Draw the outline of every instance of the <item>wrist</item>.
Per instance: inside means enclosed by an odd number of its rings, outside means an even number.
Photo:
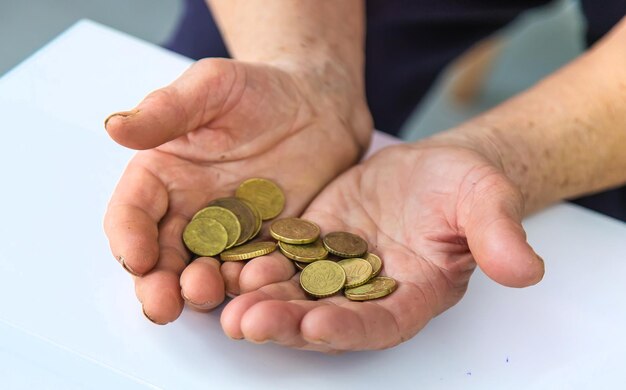
[[[341,122],[338,127],[350,129],[350,134],[357,140],[360,150],[368,146],[372,128],[372,123],[365,99],[364,76],[365,7],[364,0],[281,0],[267,1],[235,0],[208,0],[230,53],[235,60],[267,65],[280,69],[292,76],[304,98],[310,100],[311,110],[321,117],[327,117],[335,114]]]
[[[361,155],[365,152],[369,146],[373,130],[373,121],[366,100],[362,69],[355,69],[345,64],[339,63],[323,57],[317,57],[316,62],[306,62],[296,59],[283,58],[274,60],[266,64],[278,68],[290,75],[314,111],[320,116],[334,116],[350,134],[357,144]]]
[[[465,123],[457,127],[440,133],[423,140],[421,143],[427,146],[436,147],[457,147],[470,150],[481,155],[497,168],[506,174],[507,172],[504,161],[502,148],[499,141],[485,128],[474,125],[470,123]]]
[[[545,205],[546,201],[542,200],[542,195],[532,185],[532,165],[528,155],[524,151],[523,145],[519,145],[512,140],[504,138],[498,129],[476,121],[469,121],[459,126],[424,140],[425,145],[438,146],[458,147],[470,150],[480,155],[501,172],[516,186],[523,196],[526,211],[531,212]]]

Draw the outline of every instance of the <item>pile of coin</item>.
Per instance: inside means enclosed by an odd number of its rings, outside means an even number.
[[[195,254],[201,256],[214,256],[221,254],[222,260],[229,261],[245,260],[271,253],[277,247],[275,242],[248,242],[258,235],[261,230],[263,221],[274,218],[282,212],[285,202],[284,194],[276,184],[266,179],[253,178],[243,182],[238,188],[234,197],[226,197],[213,200],[207,206],[196,213],[183,231],[183,240],[188,249]]]
[[[365,300],[383,297],[394,291],[397,283],[393,279],[384,277],[377,277],[382,268],[382,260],[376,255],[368,252],[368,243],[358,235],[342,231],[332,232],[321,238],[320,233],[320,228],[313,222],[298,218],[285,218],[273,222],[270,227],[270,235],[279,241],[278,245],[282,254],[293,261],[297,268],[301,269],[300,282],[301,286],[308,294],[320,298],[331,296],[343,289],[346,297],[352,300]]]
[[[299,218],[274,219],[269,228],[270,235],[278,241],[278,247],[283,255],[294,262],[295,266],[301,270],[300,285],[309,295],[319,298],[331,296],[342,290],[348,299],[359,301],[381,298],[393,292],[398,285],[393,278],[377,276],[382,268],[382,261],[377,255],[368,252],[368,243],[358,235],[344,231],[331,232],[322,238],[320,229],[315,223]],[[222,198],[210,202],[208,206],[197,212],[184,230],[183,239],[189,250],[200,256],[215,256],[219,254],[222,261],[242,261],[269,254],[277,248],[277,242],[266,240],[248,242],[260,233],[263,221],[275,218],[282,212],[285,202],[284,194],[276,184],[266,179],[254,178],[245,181],[239,186],[234,197]]]

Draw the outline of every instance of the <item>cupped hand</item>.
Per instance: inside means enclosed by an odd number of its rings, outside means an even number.
[[[127,147],[140,150],[129,163],[118,184],[109,203],[104,224],[113,255],[135,279],[136,294],[147,317],[160,325],[172,321],[180,315],[185,300],[196,309],[209,310],[224,300],[225,282],[236,294],[240,280],[245,281],[241,264],[225,264],[221,270],[227,281],[222,278],[219,262],[212,258],[199,258],[188,266],[190,255],[182,241],[182,231],[194,213],[215,198],[233,195],[238,184],[249,177],[266,177],[276,182],[285,190],[288,201],[284,215],[297,215],[328,182],[356,162],[369,142],[372,123],[363,97],[331,84],[320,75],[294,68],[247,63],[221,59],[206,59],[196,63],[172,84],[148,95],[133,111],[115,113],[105,121],[106,130],[115,141]],[[283,260],[268,257],[265,264],[271,269],[280,269],[261,281],[264,285],[293,271]]]
[[[257,342],[272,342],[291,347],[329,352],[388,348],[412,337],[432,318],[458,302],[463,295],[476,264],[492,279],[506,286],[521,287],[537,283],[543,277],[543,262],[528,244],[521,223],[524,210],[523,198],[519,190],[503,173],[497,163],[476,149],[452,144],[423,142],[415,145],[399,145],[386,148],[367,161],[349,170],[329,185],[308,207],[302,217],[320,224],[323,234],[337,230],[349,231],[360,235],[369,242],[371,251],[382,258],[384,265],[382,274],[398,280],[398,289],[386,298],[364,302],[353,302],[340,295],[318,300],[309,300],[299,285],[298,274],[245,293],[227,304],[221,316],[222,327],[230,337]]]

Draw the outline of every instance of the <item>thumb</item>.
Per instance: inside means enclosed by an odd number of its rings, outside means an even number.
[[[216,118],[221,112],[227,110],[226,104],[229,96],[239,93],[244,84],[237,81],[246,79],[236,74],[242,71],[233,61],[222,59],[203,59],[194,64],[170,85],[152,92],[134,109],[130,111],[114,113],[105,120],[105,128],[111,137],[121,145],[134,149],[146,149],[153,148],[194,130]]]
[[[544,277],[544,262],[526,241],[526,234],[521,223],[523,212],[523,198],[520,192],[509,183],[507,179],[502,179],[502,183],[492,185],[482,194],[475,197],[466,223],[464,227],[469,247],[475,260],[484,273],[496,282],[509,287],[525,287],[536,284]]]

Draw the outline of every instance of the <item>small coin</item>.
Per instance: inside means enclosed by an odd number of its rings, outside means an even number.
[[[216,199],[210,202],[208,206],[218,206],[229,210],[238,218],[241,228],[240,238],[235,242],[235,246],[240,245],[251,239],[256,229],[256,220],[255,215],[252,209],[239,199],[232,197],[225,197]]]
[[[320,228],[313,222],[299,218],[285,218],[274,221],[270,226],[270,232],[271,236],[278,240],[286,243],[299,245],[311,243],[317,240],[320,235]]]
[[[248,200],[258,209],[261,214],[263,220],[271,219],[279,215],[285,207],[285,197],[283,191],[273,182],[269,180],[260,178],[251,178],[240,184],[236,191],[236,197]]]
[[[364,259],[368,261],[372,266],[372,273],[371,277],[373,278],[379,274],[382,268],[382,261],[379,256],[376,255],[372,253],[368,252],[364,257]]]
[[[309,263],[315,261],[325,259],[328,255],[328,251],[325,249],[321,240],[318,239],[314,242],[309,244],[299,245],[285,243],[278,241],[279,248],[284,255],[291,260],[298,261],[305,263]]]
[[[367,260],[359,258],[352,258],[339,261],[338,264],[343,267],[346,274],[346,279],[345,288],[351,288],[359,286],[364,284],[371,278],[372,272],[372,266]]]
[[[372,279],[367,283],[363,285],[345,290],[345,296],[349,299],[355,301],[362,301],[380,298],[391,294],[397,287],[397,283],[394,279],[387,277],[380,277],[380,276]]]
[[[321,260],[308,264],[300,274],[300,283],[302,288],[311,295],[320,298],[330,296],[341,290],[345,284],[346,276],[344,269],[338,264],[334,262],[326,260]]]
[[[249,243],[229,249],[221,253],[221,260],[226,261],[239,261],[246,260],[272,253],[276,248],[276,243],[269,241],[258,241]]]
[[[188,249],[195,254],[202,256],[215,256],[224,250],[228,241],[228,234],[224,226],[214,219],[210,218],[200,218],[191,220],[185,228],[183,234],[183,240]]]
[[[348,232],[339,231],[337,232],[333,232],[326,235],[323,240],[324,245],[329,252],[335,255],[346,258],[356,258],[362,256],[367,252],[368,246],[367,242],[359,236]]]
[[[193,217],[193,219],[200,218],[211,218],[219,222],[226,229],[228,237],[226,248],[227,249],[235,245],[241,234],[241,226],[239,221],[235,214],[229,210],[225,208],[217,206],[208,206],[197,212]]]
[[[261,230],[263,221],[260,213],[256,207],[250,202],[244,199],[239,199],[248,206],[253,212],[255,216],[255,220],[256,226],[254,232],[250,238],[251,239],[257,236]]]

